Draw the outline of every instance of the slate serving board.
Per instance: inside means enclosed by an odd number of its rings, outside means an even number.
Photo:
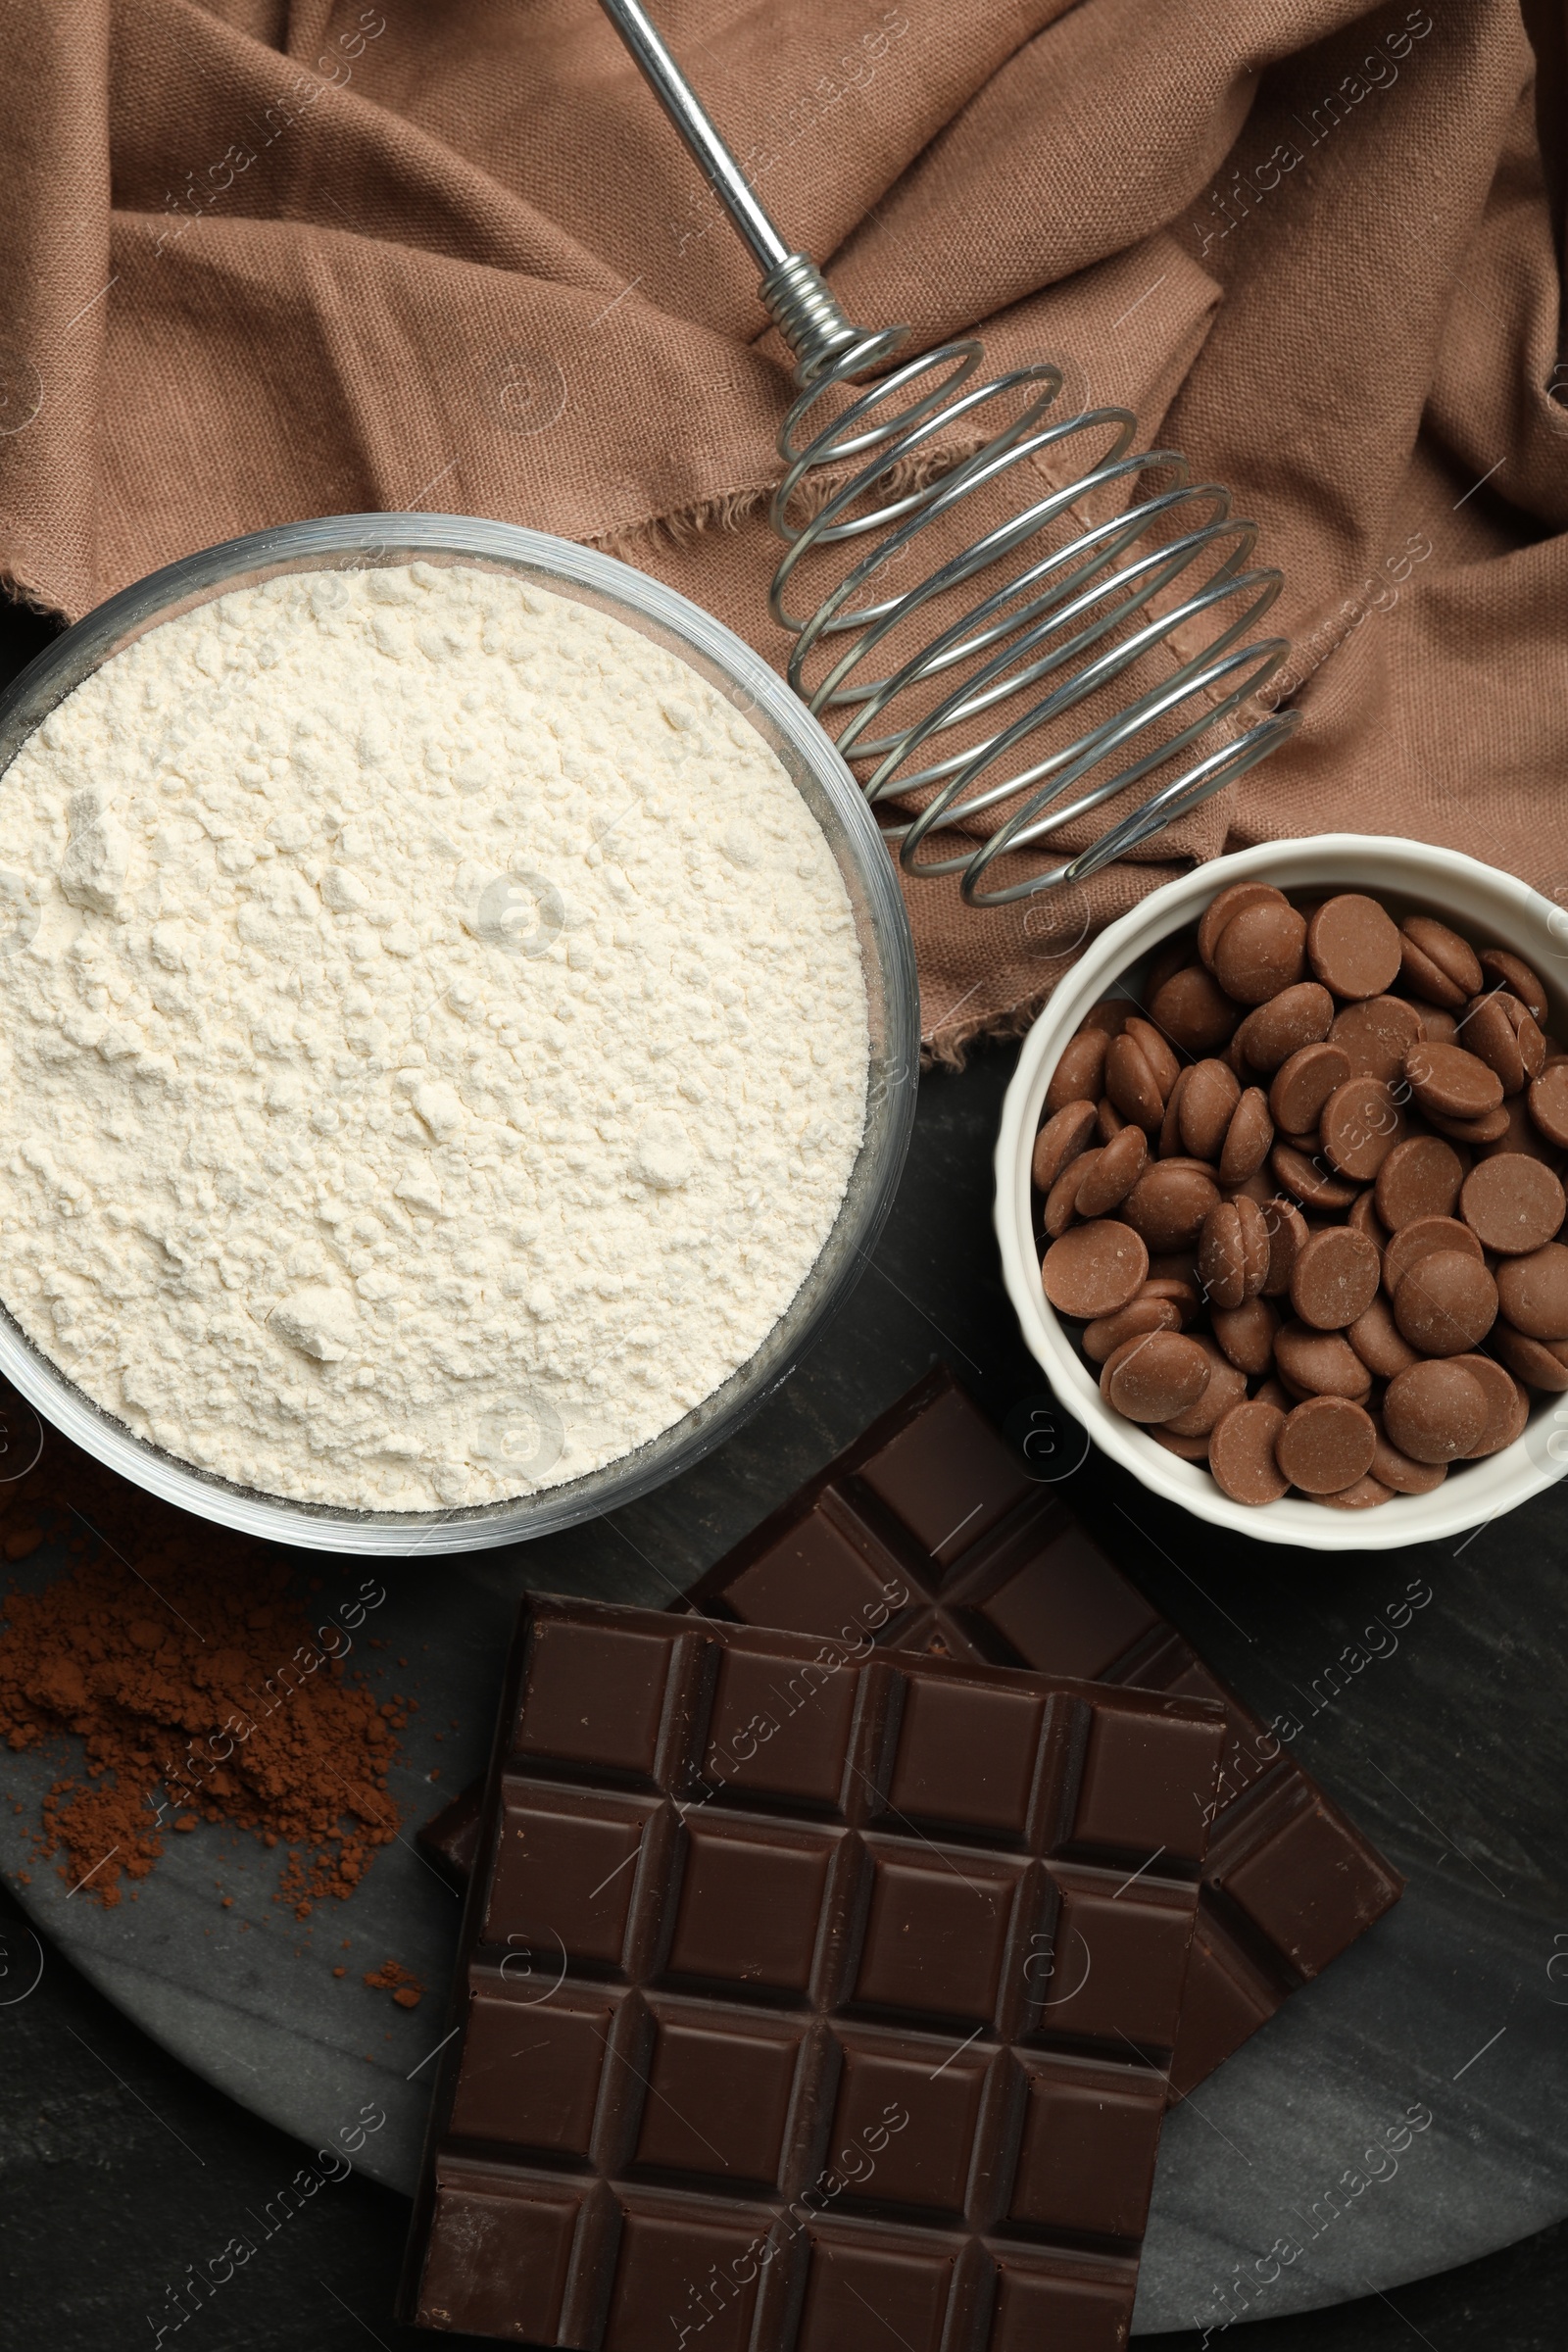
[[[1467,2261],[1568,2215],[1568,1874],[1558,1823],[1568,1769],[1563,1489],[1453,1544],[1380,1555],[1289,1553],[1198,1526],[1093,1453],[1069,1473],[1065,1492],[1122,1565],[1264,1715],[1288,1714],[1299,1755],[1410,1878],[1404,1902],[1168,2119],[1146,2251],[1136,2330],[1151,2333],[1333,2304]],[[365,1627],[387,1646],[359,1652],[385,1687],[416,1698],[391,1784],[406,1825],[350,1901],[323,1903],[304,1925],[271,1901],[278,1856],[208,1826],[176,1838],[136,1900],[106,1913],[42,1867],[21,1887],[38,1797],[69,1755],[0,1753],[0,1863],[40,1931],[158,2041],[214,2083],[314,2147],[342,2145],[378,2114],[355,2161],[396,2189],[414,2183],[459,1903],[407,1839],[482,1764],[515,1598],[525,1586],[662,1606],[942,1354],[996,1417],[1047,1400],[1003,1296],[990,1230],[990,1152],[1010,1056],[998,1051],[963,1075],[924,1080],[915,1143],[892,1223],[853,1301],[799,1374],[720,1454],[622,1514],[512,1551],[386,1567],[386,1598]],[[390,1957],[431,1988],[412,2011],[361,1982]],[[61,1572],[63,1555],[46,1546],[17,1572],[30,1586]],[[1082,1451],[1064,1422],[1060,1464]]]

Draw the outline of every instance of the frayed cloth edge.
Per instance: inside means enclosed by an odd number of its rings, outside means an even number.
[[[773,501],[779,482],[770,481],[714,494],[672,512],[653,514],[587,535],[586,543],[622,561],[632,562],[666,548],[686,546],[709,530],[733,533]],[[921,452],[898,463],[878,484],[878,501],[899,498],[938,480],[988,445],[989,436],[978,435]],[[824,466],[802,481],[792,508],[798,521],[809,520],[853,476],[853,466],[849,464],[836,467]]]
[[[1071,963],[1047,984],[1020,1000],[1016,1005],[977,1015],[939,1029],[921,1040],[920,1060],[921,1068],[958,1073],[964,1069],[971,1050],[978,1042],[1004,1042],[1023,1037],[1032,1026],[1072,967]]]
[[[63,627],[71,624],[73,615],[37,581],[30,581],[18,570],[13,563],[0,563],[0,596],[42,618],[56,622]]]

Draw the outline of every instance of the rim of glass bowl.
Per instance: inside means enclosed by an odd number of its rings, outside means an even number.
[[[672,652],[724,695],[775,751],[826,837],[849,891],[864,972],[870,1020],[866,1130],[837,1218],[806,1281],[760,1347],[718,1389],[655,1439],[579,1479],[498,1502],[432,1512],[360,1510],[309,1503],[234,1484],[158,1448],[89,1397],[29,1340],[0,1299],[0,1372],[54,1426],[98,1459],[150,1492],[207,1519],[285,1544],[360,1555],[436,1554],[500,1545],[576,1524],[642,1495],[683,1472],[728,1438],[784,1381],[849,1295],[891,1206],[912,1131],[919,1043],[918,998],[909,929],[894,867],[857,782],[827,734],[774,671],[728,628],[667,586],[596,550],[523,527],[464,515],[380,514],[323,517],[287,524],[209,548],[156,571],[108,599],[41,653],[0,697],[0,782],[24,741],[81,681],[144,632],[222,594],[289,572],[391,566],[406,562],[461,563],[537,579],[541,586],[612,614]]]

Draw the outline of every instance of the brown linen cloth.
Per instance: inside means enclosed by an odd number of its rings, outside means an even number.
[[[661,0],[659,22],[792,242],[815,255],[858,322],[908,321],[916,350],[981,321],[993,361],[1070,355],[1069,390],[1136,409],[1144,441],[1184,450],[1197,477],[1229,484],[1288,585],[1265,625],[1296,640],[1286,683],[1305,715],[1294,744],[1071,906],[967,910],[951,881],[908,884],[929,1050],[952,1060],[974,1034],[1022,1025],[1066,967],[1080,937],[1192,860],[1269,837],[1339,827],[1401,832],[1496,860],[1568,901],[1568,375],[1560,274],[1568,18],[1560,1],[1441,0],[1367,10],[1355,0]],[[136,576],[203,545],[297,516],[378,509],[485,514],[609,546],[710,609],[781,666],[788,643],[766,616],[775,431],[792,389],[755,295],[755,270],[592,0],[4,0],[9,74],[0,120],[0,580],[70,618]]]

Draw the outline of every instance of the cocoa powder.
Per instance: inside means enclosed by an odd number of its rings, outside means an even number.
[[[347,1896],[401,1825],[386,1780],[412,1701],[379,1698],[346,1662],[366,1614],[386,1596],[373,1578],[353,1581],[334,1601],[318,1577],[303,1588],[296,1568],[277,1550],[188,1517],[119,1479],[51,1430],[26,1477],[0,1486],[0,1544],[14,1561],[52,1538],[64,1541],[70,1565],[41,1592],[9,1591],[0,1613],[0,1737],[18,1753],[68,1734],[82,1741],[82,1767],[48,1788],[33,1849],[88,1899],[112,1907],[153,1869],[167,1838],[205,1822],[254,1832],[268,1848],[286,1848],[275,1896],[304,1918],[321,1896]],[[0,1390],[0,1431],[36,1433],[31,1409]]]
[[[394,1959],[388,1958],[377,1970],[364,1973],[363,1982],[368,1988],[390,1991],[395,2002],[407,2010],[416,2006],[427,1988],[415,1973]]]

